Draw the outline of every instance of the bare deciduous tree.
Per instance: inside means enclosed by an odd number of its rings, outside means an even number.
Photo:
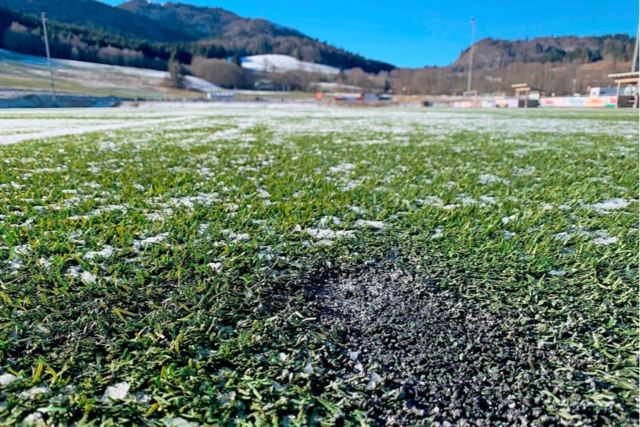
[[[178,88],[184,88],[184,79],[182,71],[182,67],[180,63],[175,60],[171,60],[168,64],[168,68],[169,76],[166,82],[167,86]]]
[[[191,72],[196,76],[204,79],[214,84],[227,88],[241,88],[246,87],[249,81],[247,73],[243,68],[232,62],[216,59],[209,59],[201,57],[195,57],[192,61],[190,68]]]

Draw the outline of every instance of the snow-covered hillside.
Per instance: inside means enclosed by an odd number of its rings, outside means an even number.
[[[133,92],[137,89],[143,90],[158,89],[162,86],[163,81],[168,77],[168,73],[164,71],[102,64],[60,59],[51,59],[55,77],[63,83],[72,83],[80,87],[105,89],[112,88],[130,88]],[[47,58],[22,54],[0,49],[0,74],[16,74],[35,81],[44,78],[48,79],[48,69]],[[219,91],[224,89],[205,80],[192,76],[185,76],[185,83],[188,89],[203,92],[210,92]]]
[[[270,54],[264,55],[257,55],[245,57],[241,59],[243,68],[259,71],[274,72],[283,72],[297,70],[327,74],[338,74],[340,70],[334,67],[302,61],[288,55]]]

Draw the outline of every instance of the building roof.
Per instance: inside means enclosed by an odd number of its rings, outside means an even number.
[[[640,75],[640,72],[636,71],[635,72],[631,72],[619,73],[609,74],[608,77],[614,79],[614,80],[627,79],[638,79]]]
[[[525,90],[538,91],[542,91],[542,88],[537,87],[529,84],[527,83],[518,83],[510,85],[512,88],[518,90]]]

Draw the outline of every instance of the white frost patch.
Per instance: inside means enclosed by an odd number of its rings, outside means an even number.
[[[361,208],[356,206],[348,206],[349,209],[355,213],[359,215],[362,215],[364,212],[365,211]]]
[[[482,201],[488,204],[499,204],[493,196],[482,195],[480,198]]]
[[[600,237],[593,239],[592,242],[597,245],[609,245],[617,242],[619,238],[615,237]]]
[[[478,181],[480,184],[487,185],[487,184],[499,182],[499,183],[508,184],[509,182],[508,180],[504,179],[492,174],[483,174],[479,176],[479,180]]]
[[[108,386],[104,394],[101,399],[101,402],[108,403],[112,400],[121,400],[126,398],[128,394],[130,389],[130,385],[126,382],[122,382],[112,386]]]
[[[81,280],[87,284],[95,283],[97,277],[91,273],[87,271],[82,271],[80,267],[76,266],[71,266],[67,271],[67,275],[73,278],[78,278],[79,276]]]
[[[214,263],[208,263],[207,266],[213,270],[216,271],[220,271],[222,267],[222,263],[218,262]]]
[[[41,257],[38,261],[38,262],[43,268],[47,269],[51,266],[52,262],[51,263],[51,258],[47,259],[48,258]]]
[[[19,377],[9,373],[5,373],[5,374],[0,375],[0,386],[5,386],[16,381],[20,379]]]
[[[317,240],[330,239],[345,237],[350,238],[354,237],[354,231],[350,231],[342,230],[335,231],[330,229],[322,229],[313,228],[305,230],[307,234],[317,239]]]
[[[382,382],[382,377],[375,373],[372,373],[370,376],[369,381],[366,387],[366,390],[374,390],[379,383]]]
[[[245,242],[250,240],[249,235],[245,233],[241,233],[243,234],[237,234],[233,240],[233,241],[237,243],[240,242]]]
[[[357,166],[351,163],[344,163],[333,167],[329,167],[329,171],[333,173],[340,173],[349,172],[354,169]]]
[[[236,395],[235,391],[231,391],[231,392],[225,394],[221,394],[218,399],[218,401],[221,405],[225,405],[235,401],[236,397]]]
[[[331,223],[335,225],[339,225],[343,222],[340,220],[341,219],[334,216],[324,216],[319,222],[319,226],[325,226],[330,223]]]
[[[385,223],[381,221],[377,221],[365,220],[360,219],[356,221],[356,225],[360,227],[365,227],[375,229],[382,229],[386,228],[386,224]]]
[[[79,277],[81,272],[81,271],[80,267],[74,266],[72,267],[70,267],[67,271],[67,275],[71,276],[73,278]]]
[[[83,271],[81,275],[81,280],[84,282],[88,284],[95,283],[96,279],[96,276],[91,273],[87,271]]]
[[[270,193],[263,189],[257,189],[257,192],[260,197],[265,198],[270,198]]]
[[[591,205],[586,206],[593,208],[598,211],[602,213],[607,213],[613,210],[623,209],[629,206],[632,201],[620,198],[613,198],[608,200],[596,203]]]
[[[24,265],[24,263],[15,256],[10,260],[9,265],[9,269],[15,272],[16,272],[21,269]]]
[[[42,426],[46,425],[43,415],[39,412],[35,412],[28,415],[23,419],[22,424],[24,426]]]
[[[161,233],[161,234],[143,239],[144,240],[134,240],[133,245],[136,250],[140,248],[140,247],[147,246],[153,244],[161,243],[163,241],[168,237],[168,233]]]
[[[21,255],[28,255],[31,250],[31,246],[27,244],[28,245],[20,245],[15,247],[14,250],[15,253]]]
[[[554,239],[555,240],[559,241],[563,243],[567,242],[570,238],[571,237],[569,233],[563,232],[552,235]]]
[[[98,251],[90,251],[86,253],[83,257],[83,259],[92,259],[96,257],[107,258],[111,256],[114,252],[114,248],[108,245],[105,245],[102,250]]]
[[[424,199],[416,199],[415,202],[420,206],[424,205],[436,207],[442,207],[444,203],[442,199],[436,196],[428,196]]]
[[[517,217],[518,216],[514,214],[514,215],[502,217],[501,221],[503,225],[507,225],[510,222],[516,219]]]
[[[509,231],[505,230],[504,232],[503,230],[503,237],[507,240],[508,240],[515,236],[516,233]]]
[[[163,421],[166,426],[175,427],[197,427],[198,423],[188,421],[180,417],[172,418],[167,417],[163,419]]]
[[[19,395],[20,397],[25,398],[31,398],[38,395],[42,394],[46,394],[51,392],[50,388],[46,386],[42,386],[38,387],[33,387],[29,389],[22,391]]]
[[[603,230],[595,232],[597,237],[592,240],[592,243],[596,245],[609,245],[618,242],[618,238],[616,237],[611,237],[608,232],[609,231]]]
[[[439,239],[443,237],[443,228],[441,227],[439,227],[435,229],[434,233],[431,237],[431,239]]]

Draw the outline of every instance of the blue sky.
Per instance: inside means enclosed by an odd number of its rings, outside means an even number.
[[[326,0],[320,1],[298,0],[179,0],[186,3],[223,8],[245,17],[264,18],[285,26],[294,28],[310,36],[368,57],[389,62],[397,66],[418,67],[429,65],[445,65],[451,63],[470,43],[470,18],[475,16],[477,23],[477,40],[486,37],[501,38],[513,40],[540,36],[583,35],[600,35],[614,33],[636,34],[638,19],[638,0],[626,0],[611,2],[600,0],[463,0],[459,1],[371,0]],[[124,0],[102,0],[110,4],[119,4]]]

